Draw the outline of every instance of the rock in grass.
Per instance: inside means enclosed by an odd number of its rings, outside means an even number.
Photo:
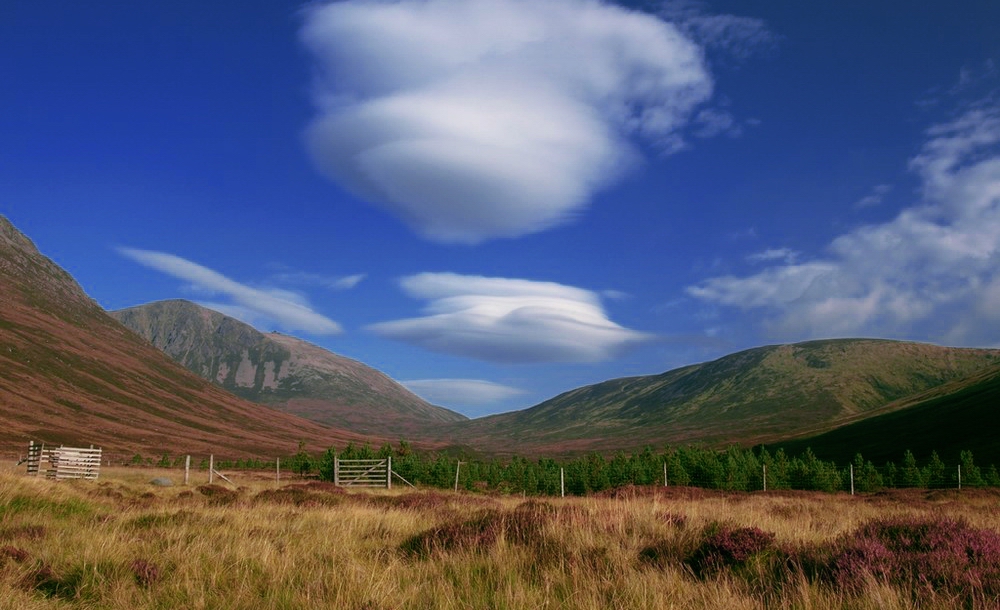
[[[156,477],[149,481],[149,484],[156,486],[160,486],[165,487],[173,486],[173,482],[170,478],[166,477]]]

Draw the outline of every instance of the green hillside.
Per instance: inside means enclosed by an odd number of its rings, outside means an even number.
[[[783,448],[794,455],[810,447],[819,458],[846,461],[859,452],[867,459],[879,464],[889,460],[898,461],[906,450],[912,451],[918,460],[926,460],[934,450],[945,462],[956,463],[961,450],[971,450],[978,464],[1000,463],[1000,367],[994,367],[970,378],[949,384],[900,409],[861,420],[822,434],[775,444],[774,449]]]
[[[852,419],[876,412],[893,402],[968,376],[1000,362],[1000,352],[994,350],[950,348],[924,344],[872,339],[841,339],[754,348],[711,361],[651,376],[617,379],[573,390],[526,410],[493,416],[452,426],[463,443],[494,451],[560,453],[618,450],[651,445],[702,443],[721,446],[730,443],[759,444],[813,431],[826,431]]]

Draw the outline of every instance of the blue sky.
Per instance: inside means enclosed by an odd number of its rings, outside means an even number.
[[[583,0],[443,0],[333,3],[261,2],[84,3],[15,1],[0,5],[0,209],[108,310],[180,296],[238,316],[261,329],[285,331],[377,367],[431,400],[473,416],[530,406],[565,390],[615,377],[656,373],[757,345],[829,337],[874,336],[968,346],[1000,346],[1000,4],[993,2],[644,2],[627,5]]]

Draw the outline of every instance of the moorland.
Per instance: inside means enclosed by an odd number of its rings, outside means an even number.
[[[897,490],[855,495],[784,491],[751,494],[678,487],[624,487],[602,494],[561,499],[419,490],[350,491],[307,478],[276,483],[271,472],[237,474],[232,485],[209,485],[203,472],[192,477],[190,486],[154,487],[149,480],[166,475],[177,481],[178,470],[106,467],[98,481],[55,481],[26,477],[7,463],[0,472],[0,607],[5,608],[495,608],[834,608],[883,609],[993,607],[1000,601],[1000,534],[997,517],[1000,492],[993,490]]]

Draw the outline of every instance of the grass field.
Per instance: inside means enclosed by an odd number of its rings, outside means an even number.
[[[625,488],[601,497],[546,499],[404,490],[347,493],[321,482],[293,481],[278,486],[266,473],[234,479],[240,488],[204,485],[205,473],[193,474],[191,486],[155,487],[147,481],[171,472],[155,469],[106,469],[98,482],[36,480],[7,465],[0,470],[0,608],[687,608],[994,608],[1000,599],[1000,495],[993,491],[907,491],[858,496],[801,492],[730,494],[685,488]]]

